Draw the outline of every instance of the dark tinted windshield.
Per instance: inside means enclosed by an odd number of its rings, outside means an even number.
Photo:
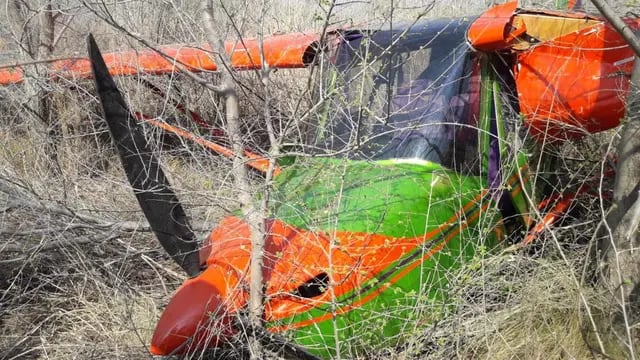
[[[468,172],[478,157],[476,123],[479,84],[477,70],[465,40],[465,34],[468,23],[464,21],[438,19],[391,31],[377,31],[368,36],[357,33],[345,34],[335,58],[335,68],[325,71],[321,87],[327,104],[318,118],[310,143],[315,145],[318,152],[333,153],[356,159],[418,159],[436,162],[452,169]]]

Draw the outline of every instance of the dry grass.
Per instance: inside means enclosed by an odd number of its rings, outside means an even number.
[[[176,266],[169,260],[150,233],[141,228],[126,231],[113,229],[106,230],[83,218],[34,206],[10,206],[8,194],[0,192],[0,359],[141,359],[149,357],[146,347],[161,310],[184,277]],[[593,331],[585,308],[607,320],[613,316],[610,297],[593,289],[582,277],[589,239],[598,215],[597,204],[585,203],[589,216],[557,233],[560,243],[548,237],[531,251],[481,256],[452,277],[454,315],[433,325],[413,329],[404,347],[374,354],[381,358],[410,359],[579,359],[600,358],[593,348]],[[80,83],[72,90],[60,88],[54,100],[57,118],[63,125],[56,166],[45,152],[48,128],[21,108],[24,93],[18,88],[0,93],[0,178],[20,185],[24,195],[43,204],[107,222],[144,223],[115,154],[97,118],[100,114],[89,83]],[[179,143],[170,147],[156,146],[163,163],[201,238],[219,219],[237,207],[228,161],[191,145]],[[162,35],[147,27],[139,29],[141,19],[126,16],[151,11],[149,3],[139,2],[140,9],[117,14],[127,26],[159,43],[166,41],[195,41],[203,38],[194,25],[198,20],[188,5],[175,11],[165,2],[153,10],[161,14],[173,14],[177,17],[164,20]],[[275,1],[267,16],[269,32],[305,30],[323,25],[316,17],[323,14],[317,2],[305,2],[306,11],[289,1]],[[282,114],[299,115],[298,95],[304,92],[308,73],[301,71],[275,75],[277,107]],[[219,113],[214,96],[184,79],[154,78],[160,86],[178,82],[189,106],[219,125]],[[335,21],[352,22],[375,21],[389,15],[388,0],[342,8]],[[176,115],[171,108],[160,106],[134,79],[120,80],[132,105],[147,112],[167,116]],[[256,78],[241,78],[246,83],[243,108],[247,131],[260,133],[260,104],[249,90],[258,88]],[[477,11],[465,1],[438,2],[432,15],[467,15]],[[432,1],[401,1],[394,16],[411,20],[417,10],[431,5]],[[64,44],[70,53],[83,48],[84,31],[77,31]],[[112,49],[124,46],[118,37],[104,37]],[[612,335],[603,334],[603,339],[615,349],[618,340]],[[255,23],[248,23],[247,33],[256,32]],[[283,23],[282,14],[293,19]],[[361,6],[370,6],[364,13]]]
[[[462,358],[506,359],[559,359],[566,358],[583,359],[592,357],[591,351],[584,340],[585,316],[581,295],[587,298],[590,307],[602,308],[606,302],[587,286],[579,287],[574,285],[572,270],[563,261],[548,259],[532,259],[526,256],[509,255],[489,258],[482,267],[482,274],[469,274],[480,290],[480,294],[473,294],[474,301],[469,301],[461,306],[460,323],[465,344],[460,354]]]
[[[151,234],[144,229],[144,221],[110,142],[93,124],[98,124],[95,114],[96,102],[91,97],[85,103],[68,95],[71,100],[57,111],[68,123],[83,125],[66,127],[59,145],[58,166],[54,167],[45,151],[46,128],[36,121],[27,118],[20,124],[1,119],[0,136],[0,179],[17,184],[20,194],[12,197],[0,192],[0,283],[0,359],[38,358],[49,359],[149,358],[147,349],[152,332],[161,310],[171,294],[183,280],[183,274],[161,249]],[[230,185],[228,162],[199,148],[183,148],[174,146],[163,152],[161,158],[201,237],[223,215],[234,209],[233,190]],[[91,219],[107,222],[130,222],[141,225],[125,231],[97,226]],[[65,214],[65,209],[80,216]],[[183,156],[187,151],[193,156]]]
[[[576,272],[579,276],[586,259],[586,244],[573,246],[569,252],[566,248],[569,263],[551,254],[504,253],[477,259],[460,272],[452,282],[452,303],[456,304],[455,314],[423,330],[404,348],[395,354],[394,359],[604,359],[597,347],[586,306],[591,314],[610,314],[611,297],[606,293],[595,289],[588,284],[576,283]],[[609,356],[621,359],[627,357],[621,352],[611,352],[612,347],[619,346],[619,340],[611,337],[603,325],[602,318],[598,318],[598,330],[605,342]]]

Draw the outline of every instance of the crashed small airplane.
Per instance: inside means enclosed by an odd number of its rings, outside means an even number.
[[[542,218],[531,216],[538,205],[531,197],[532,175],[522,143],[524,136],[541,142],[563,142],[618,126],[623,115],[635,55],[613,28],[601,18],[580,12],[518,9],[516,2],[507,2],[471,19],[426,19],[392,27],[336,29],[326,34],[287,34],[265,39],[263,55],[255,40],[247,40],[232,51],[231,62],[236,69],[259,69],[262,54],[272,68],[295,68],[328,64],[318,87],[319,110],[309,127],[308,139],[301,145],[308,156],[278,168],[265,227],[264,273],[264,329],[285,339],[309,357],[355,356],[402,342],[402,332],[446,315],[451,308],[447,301],[449,275],[474,257],[505,243],[528,244],[563,215],[584,187],[569,189],[563,194],[550,192],[539,196],[545,206]],[[159,74],[177,71],[210,71],[216,68],[206,49],[170,47],[160,49],[175,60],[168,60],[152,51],[101,55],[93,38],[89,39],[90,58],[55,65],[52,77],[93,77],[114,140],[143,212],[164,248],[189,276],[167,305],[157,325],[150,349],[156,355],[187,353],[210,347],[219,347],[239,336],[247,306],[251,246],[249,225],[239,216],[223,218],[202,244],[198,242],[189,227],[186,215],[146,142],[139,120],[128,108],[111,76],[145,72]],[[261,155],[245,152],[249,165],[264,170]],[[0,73],[0,82],[19,82],[21,76],[14,70],[11,81]],[[640,28],[640,19],[625,19],[632,30]],[[194,135],[176,133],[208,146],[206,141]],[[176,128],[167,125],[163,129],[175,133]]]

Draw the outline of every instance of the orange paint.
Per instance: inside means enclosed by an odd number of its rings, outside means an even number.
[[[468,226],[468,223],[476,220],[483,211],[486,211],[490,203],[488,202],[482,206],[480,210],[473,213],[466,222],[465,220],[451,232],[444,239],[434,247],[429,249],[421,258],[417,259],[389,280],[384,282],[382,285],[364,297],[353,303],[345,306],[336,310],[335,315],[340,315],[363,306],[372,300],[381,293],[396,283],[419,265],[426,261],[441,250],[452,239]],[[270,331],[279,332],[307,326],[331,319],[335,314],[329,313],[322,316],[292,324],[284,326],[270,328]],[[420,239],[424,242],[429,240],[422,237],[415,238]],[[294,315],[293,312],[286,317]],[[455,226],[455,224],[449,224],[449,226]],[[319,298],[316,302],[320,302]]]
[[[450,229],[443,239],[389,280],[387,284],[358,300],[352,305],[338,310],[344,312],[364,304],[438,251],[489,206],[489,202],[485,203],[465,221],[461,222],[466,212],[473,208],[487,194],[486,190],[481,192],[447,221],[425,235],[409,238],[392,238],[384,235],[338,231],[330,233],[309,231],[296,228],[278,220],[269,220],[264,223],[266,233],[263,275],[266,288],[265,321],[274,321],[283,319],[329,301],[331,297],[330,291],[311,299],[292,296],[296,288],[318,274],[331,271],[332,290],[337,298],[360,288],[390,266],[421,245]],[[152,340],[152,348],[155,354],[167,354],[185,341],[184,336],[204,322],[202,312],[218,314],[214,327],[228,327],[229,320],[245,304],[248,297],[249,267],[251,246],[250,239],[251,231],[249,225],[240,218],[227,217],[211,233],[201,254],[210,254],[206,262],[208,266],[204,273],[185,282],[171,301],[163,314]],[[207,330],[193,338],[194,345],[204,346],[207,339],[216,341],[225,334]],[[190,301],[194,302],[195,309],[184,317],[178,309],[188,306]],[[211,289],[209,294],[204,289]]]
[[[540,10],[517,10],[517,2],[513,1],[490,8],[469,27],[468,40],[475,49],[486,52],[510,52],[515,55],[514,70],[520,108],[532,136],[540,141],[566,140],[616,127],[624,115],[625,102],[629,89],[629,80],[634,61],[633,53],[621,36],[604,20],[579,12]],[[626,24],[634,31],[640,28],[640,19],[625,19]],[[576,5],[575,1],[569,3],[572,7]]]
[[[143,118],[145,122],[181,137],[194,142],[228,158],[233,158],[234,154],[232,150],[226,147],[207,140],[192,133],[161,121],[150,118],[141,114],[137,114],[137,116]],[[269,167],[269,160],[261,156],[245,150],[244,155],[247,159],[246,165],[261,172],[266,173]],[[276,166],[274,168],[273,176],[277,176],[280,171],[280,167]]]
[[[166,45],[157,47],[166,57],[151,49],[118,52],[103,54],[105,61],[112,75],[163,74],[170,74],[184,70],[193,72],[214,71],[218,70],[214,55],[208,45],[197,46],[185,45]],[[292,33],[291,34],[275,35],[263,38],[264,60],[272,68],[300,68],[312,64],[320,34]],[[225,49],[231,60],[232,67],[239,70],[261,69],[261,55],[259,38],[244,39],[240,42],[225,42]],[[71,80],[81,78],[90,78],[92,74],[89,60],[85,57],[53,61],[50,64],[51,79],[63,78]],[[24,80],[20,67],[0,68],[0,85],[18,84]]]
[[[540,237],[544,232],[546,230],[565,215],[571,204],[578,194],[576,192],[571,194],[566,194],[561,196],[554,205],[551,210],[549,210],[531,230],[529,230],[522,242],[520,242],[519,246],[523,247],[531,243]],[[550,199],[546,199],[540,204],[550,201]]]
[[[0,85],[6,85],[15,84],[19,83],[23,81],[23,71],[19,68],[12,67],[8,68],[0,69]]]
[[[568,9],[581,9],[582,7],[582,1],[580,0],[569,0],[568,5]]]
[[[629,81],[634,61],[633,52],[612,27],[604,23],[577,31],[537,45],[518,54],[518,64],[516,68],[516,82],[521,110],[532,135],[539,140],[563,140],[569,138],[574,138],[615,127],[624,115],[625,102],[629,89]],[[640,28],[640,20],[628,20],[627,24],[633,29]]]
[[[475,21],[470,26],[468,32],[468,40],[472,47],[480,51],[491,52],[506,49],[510,47],[511,41],[524,32],[526,27],[513,28],[513,20],[517,7],[517,1],[511,1],[493,7],[484,13]]]

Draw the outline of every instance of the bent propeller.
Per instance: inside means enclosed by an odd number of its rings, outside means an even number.
[[[186,272],[191,277],[196,276],[200,271],[200,261],[198,251],[198,244],[194,234],[190,228],[187,217],[177,197],[171,188],[157,158],[153,155],[140,126],[131,113],[111,76],[93,36],[89,34],[88,39],[88,50],[96,87],[109,129],[116,146],[125,171],[141,208],[158,240],[167,252]]]

